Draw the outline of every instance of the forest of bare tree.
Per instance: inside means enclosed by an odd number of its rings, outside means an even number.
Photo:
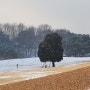
[[[4,24],[0,24],[0,58],[2,59],[17,58],[21,58],[36,57],[37,55],[38,48],[39,44],[44,38],[46,35],[51,33],[54,32],[58,33],[62,38],[62,42],[64,50],[64,54],[62,55],[67,56],[90,56],[90,35],[86,34],[76,34],[69,31],[71,30],[61,29],[54,29],[50,26],[46,24],[42,25],[37,26],[39,27],[30,26],[26,26],[23,24],[22,23],[18,24],[11,24],[8,23]]]

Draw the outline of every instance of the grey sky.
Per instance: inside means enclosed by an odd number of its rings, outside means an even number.
[[[0,0],[0,23],[8,23],[6,22],[13,23],[17,23],[21,22],[25,24],[26,25],[30,25],[37,26],[41,24],[48,24],[52,26],[54,28],[61,28],[68,29],[72,32],[79,33],[83,33],[90,34],[90,0]]]

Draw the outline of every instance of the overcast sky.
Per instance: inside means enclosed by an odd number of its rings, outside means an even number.
[[[61,29],[62,28],[70,30],[71,32],[80,33],[90,34],[90,0],[0,0],[0,23],[17,23],[21,22],[25,24],[26,25],[30,25],[37,26],[41,24],[48,24],[52,26],[52,28],[57,28]]]

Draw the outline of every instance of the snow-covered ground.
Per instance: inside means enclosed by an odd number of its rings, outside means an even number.
[[[42,67],[44,63],[40,62],[39,58],[38,57],[36,58],[32,58],[18,59],[3,60],[0,61],[0,71],[15,70],[19,70],[34,69],[38,69]],[[68,66],[66,67],[70,66],[69,67],[73,65],[78,65],[79,64],[86,63],[90,62],[90,57],[64,57],[62,61],[60,62],[56,62],[55,65],[56,63],[56,67],[61,66]],[[53,65],[51,64],[53,63],[48,62],[46,64],[48,67]],[[18,67],[17,69],[17,65],[18,63]]]
[[[38,57],[37,58],[33,58],[19,59],[13,59],[0,61],[0,85],[8,84],[9,83],[21,81],[25,80],[29,80],[32,79],[46,76],[54,74],[62,73],[66,70],[67,72],[68,68],[72,68],[73,71],[73,68],[71,67],[76,66],[77,68],[79,63],[80,64],[88,63],[89,66],[90,61],[90,57],[80,57],[82,58],[78,57],[79,58],[73,57],[64,57],[62,61],[60,62],[55,63],[57,68],[58,67],[60,66],[62,69],[58,68],[60,69],[56,68],[46,68],[48,69],[42,68],[43,64],[42,61],[41,63]],[[46,64],[48,67],[53,65],[51,64],[53,63],[48,62]],[[17,69],[17,65],[18,63],[18,67]],[[31,70],[34,69],[36,70]],[[63,66],[65,67],[62,67]]]

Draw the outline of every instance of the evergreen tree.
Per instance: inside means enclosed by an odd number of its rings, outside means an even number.
[[[39,46],[38,55],[40,59],[40,61],[44,62],[49,61],[53,62],[52,63],[52,66],[55,67],[55,62],[58,62],[62,60],[63,58],[63,50],[61,41],[62,39],[57,33],[54,33],[50,34],[46,35],[46,36],[43,42],[41,42]]]

